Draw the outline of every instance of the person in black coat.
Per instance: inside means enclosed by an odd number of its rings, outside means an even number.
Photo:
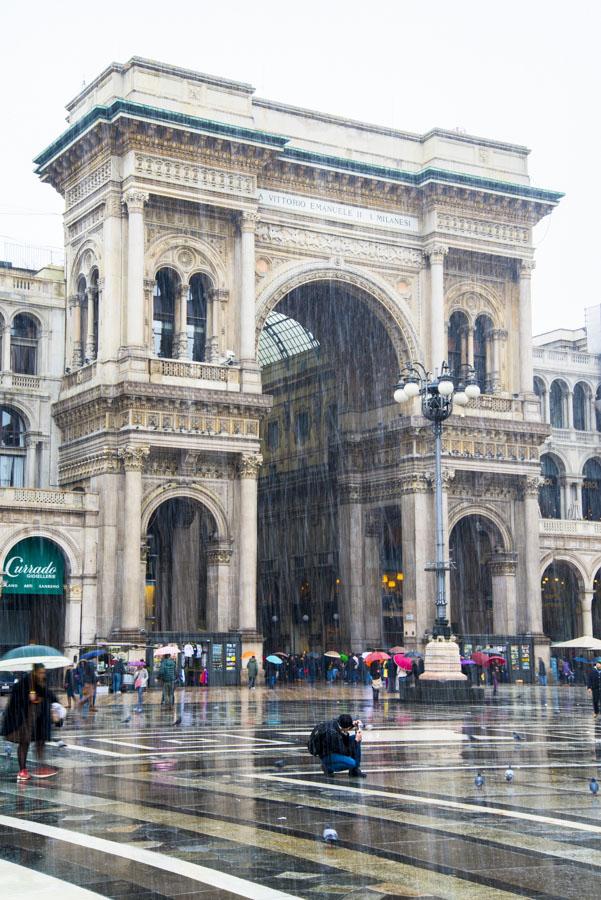
[[[601,695],[601,661],[597,661],[590,673],[588,679],[588,690],[592,695],[594,714],[595,717],[599,716]]]
[[[318,728],[316,753],[320,758],[324,774],[332,775],[336,772],[348,770],[350,777],[366,777],[360,768],[361,756],[361,744],[362,736],[360,720],[353,720],[349,714],[342,714],[335,719],[322,723]]]
[[[38,760],[43,761],[44,743],[49,740],[51,732],[51,705],[58,702],[55,694],[46,685],[46,671],[44,665],[36,665],[31,673],[27,673],[13,686],[2,724],[2,735],[10,742],[17,744],[19,769],[17,781],[28,781],[31,777],[27,769],[27,757],[30,744],[35,741]]]

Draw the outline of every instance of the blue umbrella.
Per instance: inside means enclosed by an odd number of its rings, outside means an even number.
[[[99,657],[108,653],[108,649],[97,649],[95,650],[91,650],[86,653],[81,655],[80,659],[91,659]]]
[[[266,661],[277,665],[281,665],[282,663],[282,659],[274,655],[271,655],[267,656]]]

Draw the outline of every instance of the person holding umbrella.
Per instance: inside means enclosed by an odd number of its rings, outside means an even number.
[[[35,742],[39,761],[43,760],[45,742],[49,739],[53,714],[64,713],[64,709],[46,683],[46,665],[50,668],[63,668],[70,665],[70,661],[54,648],[37,645],[29,645],[9,651],[0,661],[0,671],[20,671],[25,673],[13,686],[2,724],[1,733],[9,742],[17,744],[19,769],[17,782],[28,782],[32,777],[27,768],[27,759],[30,743]],[[38,777],[46,777],[56,774],[56,770],[41,765],[34,774]]]
[[[593,714],[596,719],[599,716],[601,695],[601,660],[597,659],[593,668],[589,674],[587,689],[592,698],[594,711]]]

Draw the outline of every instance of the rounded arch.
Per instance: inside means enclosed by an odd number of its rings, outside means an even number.
[[[155,278],[158,271],[164,267],[173,268],[178,274],[182,283],[188,281],[195,274],[203,274],[209,278],[212,286],[218,289],[227,289],[227,280],[225,268],[221,259],[214,249],[206,242],[196,237],[175,234],[161,237],[150,244],[146,250],[145,257],[146,278],[151,280]]]
[[[591,386],[585,381],[579,380],[574,384],[572,401],[573,405],[573,423],[576,430],[584,431],[588,430],[589,424],[589,412],[592,395],[593,394]]]
[[[577,576],[579,589],[584,591],[584,586],[589,583],[590,577],[577,555],[568,551],[551,551],[542,558],[540,565],[541,579],[547,568],[555,563],[563,563],[572,567],[575,571]]]
[[[22,526],[0,541],[0,567],[3,572],[6,558],[14,545],[27,538],[38,537],[44,538],[56,544],[62,552],[67,563],[69,577],[80,577],[83,573],[83,553],[74,539],[63,531],[51,526],[42,527]]]
[[[569,389],[566,381],[560,378],[555,378],[551,383],[549,390],[550,422],[552,427],[563,428],[567,426],[566,408]]]
[[[499,551],[504,556],[503,536],[495,523],[481,512],[461,516],[449,532],[449,552],[455,563],[450,575],[451,617],[455,627],[462,635],[479,635],[492,634],[494,630],[494,587],[491,562]]]
[[[389,285],[372,273],[367,273],[348,266],[338,267],[321,262],[313,261],[308,263],[294,264],[283,271],[279,270],[277,276],[265,286],[256,299],[256,347],[267,317],[282,299],[293,290],[312,283],[330,281],[358,289],[377,301],[371,309],[385,327],[401,366],[409,359],[422,359],[423,354],[416,331],[413,325],[411,312],[405,300]]]
[[[141,534],[146,535],[152,515],[163,503],[171,499],[184,498],[194,500],[203,506],[212,514],[218,529],[218,541],[232,543],[227,516],[219,497],[211,491],[201,485],[188,485],[168,484],[157,488],[149,493],[142,501]]]
[[[503,545],[500,549],[504,552],[514,552],[514,546],[510,528],[495,508],[491,506],[487,505],[471,503],[462,503],[449,512],[448,527],[449,536],[453,529],[462,519],[470,516],[474,516],[480,519],[489,520],[496,529],[502,540]]]
[[[44,323],[41,317],[35,312],[30,311],[28,308],[18,308],[11,312],[11,313],[7,323],[10,327],[13,327],[16,319],[20,316],[24,316],[32,320],[36,327],[38,333],[36,337],[40,338],[40,333],[44,327]]]
[[[477,317],[482,314],[487,315],[492,319],[494,328],[502,328],[504,323],[504,307],[498,294],[489,286],[478,282],[465,281],[454,285],[446,292],[446,301],[447,317],[451,316],[454,311],[463,311],[468,317],[470,325],[474,325]]]
[[[581,568],[568,554],[555,554],[543,570],[541,578],[541,598],[544,633],[553,641],[571,640],[581,634],[582,622],[580,600],[585,582]]]
[[[82,275],[86,280],[86,284],[90,284],[90,277],[94,268],[102,272],[102,247],[101,243],[89,237],[77,251],[70,269],[69,284],[69,294],[76,294],[78,281]]]
[[[25,427],[26,434],[31,429],[31,423],[34,419],[32,410],[27,408],[23,402],[17,397],[10,397],[8,401],[0,404],[0,408],[14,412],[22,420]]]

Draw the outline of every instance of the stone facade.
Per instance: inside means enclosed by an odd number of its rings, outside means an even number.
[[[177,572],[157,576],[166,555],[164,536],[174,521],[179,535],[171,551],[199,583],[199,610],[190,609],[185,627],[241,634],[245,648],[260,650],[262,635],[256,611],[258,477],[270,460],[262,432],[272,409],[283,416],[272,371],[268,380],[274,396],[262,388],[257,348],[272,313],[326,285],[357,305],[381,331],[388,355],[376,373],[392,387],[403,363],[420,359],[433,371],[447,358],[477,367],[484,392],[480,402],[450,420],[445,431],[447,537],[462,519],[478,516],[497,556],[490,560],[495,627],[542,637],[538,535],[538,447],[548,435],[532,385],[531,310],[532,226],[555,207],[561,195],[529,185],[526,148],[438,130],[419,137],[258,99],[250,86],[136,58],[105,70],[69,104],[68,130],[36,158],[38,174],[65,197],[66,272],[66,369],[54,407],[57,484],[66,494],[98,498],[97,555],[94,614],[84,618],[82,640],[152,631],[158,615],[173,623],[173,598],[191,591]],[[340,596],[334,613],[338,639],[351,644],[382,641],[381,592],[376,547],[382,505],[396,508],[402,529],[404,639],[419,646],[434,617],[432,576],[424,569],[432,553],[432,441],[418,404],[401,418],[385,396],[388,386],[356,412],[347,405],[337,417],[341,465],[336,470]]]

